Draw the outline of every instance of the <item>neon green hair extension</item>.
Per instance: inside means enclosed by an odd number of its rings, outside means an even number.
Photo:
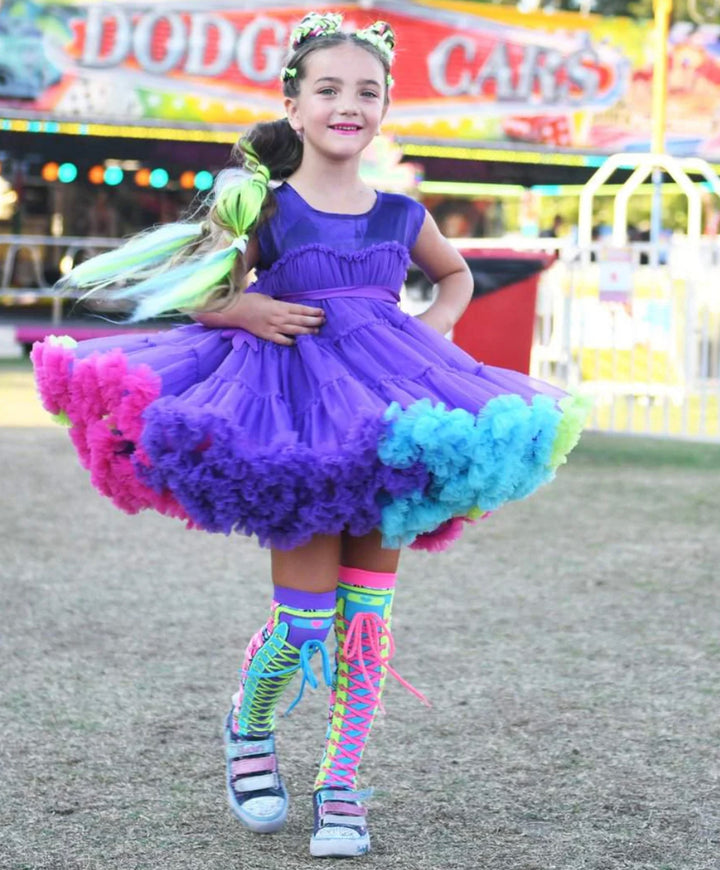
[[[219,223],[230,228],[236,237],[246,236],[248,232],[259,216],[267,194],[269,178],[269,170],[261,164],[257,164],[251,176],[229,184],[221,192],[214,207]]]
[[[267,195],[270,174],[248,142],[244,141],[239,145],[244,156],[244,170],[227,170],[227,180],[216,193],[209,219],[231,237],[228,245],[196,259],[187,256],[175,266],[171,259],[203,238],[202,224],[171,224],[137,237],[118,249],[92,259],[74,269],[60,284],[73,287],[86,288],[88,293],[115,284],[126,285],[112,290],[112,296],[136,303],[129,321],[134,322],[162,315],[177,309],[202,307],[219,287],[227,283],[238,257],[246,248],[249,234],[259,217]]]
[[[196,262],[192,262],[168,271],[127,290],[120,291],[119,296],[136,300],[137,304],[129,322],[135,322],[160,316],[174,310],[185,308],[201,307],[216,288],[223,283],[230,273],[237,257],[238,248],[235,244],[229,247],[212,253]]]
[[[165,271],[119,293],[119,297],[139,301],[130,321],[134,322],[155,317],[176,309],[202,307],[217,288],[227,281],[239,254],[245,252],[249,232],[258,219],[268,191],[269,170],[264,166],[256,162],[253,173],[229,182],[219,191],[213,209],[215,222],[226,228],[233,237],[227,247],[211,253],[196,261],[188,261],[182,265]]]
[[[125,279],[168,259],[191,241],[195,241],[201,232],[201,226],[197,224],[184,224],[174,223],[162,227],[133,239],[117,249],[98,255],[77,266],[59,282],[61,287],[89,288],[89,292]]]

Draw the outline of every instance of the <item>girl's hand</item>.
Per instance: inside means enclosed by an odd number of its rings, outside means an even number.
[[[295,336],[303,334],[317,334],[325,319],[325,314],[323,309],[300,304],[282,302],[262,293],[242,293],[225,309],[215,312],[198,312],[193,314],[194,319],[209,327],[242,328],[262,339],[289,346],[295,344]]]

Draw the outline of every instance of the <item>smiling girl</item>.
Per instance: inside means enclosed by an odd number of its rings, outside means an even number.
[[[183,308],[198,322],[165,331],[84,342],[53,338],[33,348],[36,377],[46,408],[69,422],[71,437],[96,486],[127,512],[151,507],[205,531],[253,535],[271,550],[273,598],[267,623],[250,640],[225,728],[228,797],[234,814],[251,830],[265,834],[280,829],[288,813],[288,794],[280,774],[274,735],[276,705],[295,672],[316,684],[308,661],[317,654],[332,690],[327,738],[313,793],[315,819],[310,848],[313,856],[356,856],[370,850],[364,793],[357,790],[358,769],[388,672],[423,698],[393,671],[390,621],[400,548],[409,545],[439,550],[456,539],[465,523],[548,482],[579,436],[585,409],[558,389],[515,372],[478,364],[444,337],[472,298],[472,280],[466,263],[444,237],[422,205],[410,198],[372,190],[359,177],[360,155],[377,134],[389,107],[394,34],[384,21],[347,33],[339,15],[310,13],[295,27],[282,77],[285,118],[250,128],[234,148],[235,166],[217,177],[205,221],[164,226],[74,269],[68,280],[73,286],[94,289],[112,285],[114,294],[136,302],[134,321]],[[400,311],[397,300],[411,259],[438,289],[434,303],[416,319]],[[332,627],[337,641],[332,678],[325,641]]]

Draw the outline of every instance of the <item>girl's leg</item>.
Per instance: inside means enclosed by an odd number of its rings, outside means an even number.
[[[380,532],[374,531],[362,537],[353,537],[349,535],[343,535],[340,540],[340,563],[345,567],[383,573],[397,573],[400,554],[399,550],[382,548],[382,536]]]
[[[248,827],[257,832],[273,832],[281,827],[287,815],[288,796],[278,772],[274,741],[275,709],[282,693],[297,671],[303,669],[303,678],[315,682],[308,665],[311,655],[320,650],[327,670],[327,655],[323,643],[333,623],[340,547],[339,536],[319,536],[303,547],[290,551],[272,551],[272,570],[274,591],[269,620],[251,639],[241,670],[240,686],[226,725],[228,795],[231,809]]]
[[[315,785],[315,828],[311,843],[311,854],[315,856],[351,856],[363,854],[369,850],[369,839],[362,800],[363,794],[356,791],[358,767],[380,702],[380,697],[392,651],[392,640],[389,629],[399,551],[383,549],[379,532],[360,538],[343,536],[337,593],[335,628],[337,643],[336,667],[326,745]]]
[[[341,551],[341,539],[340,535],[330,536],[317,535],[307,545],[291,550],[272,550],[272,578],[275,585],[312,592],[334,592],[337,585],[337,574]]]

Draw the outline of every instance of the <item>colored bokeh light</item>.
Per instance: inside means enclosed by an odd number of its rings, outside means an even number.
[[[58,180],[63,183],[70,183],[76,180],[78,173],[77,166],[67,161],[59,166],[57,174]]]
[[[150,186],[157,189],[165,187],[169,180],[169,176],[166,170],[161,168],[156,168],[151,171],[149,178],[149,182]]]
[[[105,171],[103,166],[95,165],[88,170],[88,180],[93,184],[99,185],[103,183]]]
[[[56,162],[51,162],[43,165],[41,172],[41,176],[45,181],[50,182],[58,180],[59,166]]]
[[[122,182],[124,175],[123,170],[118,166],[108,166],[104,171],[104,182],[110,186],[117,186]]]
[[[195,188],[200,191],[209,190],[213,184],[213,176],[209,171],[201,170],[195,174],[194,183]]]

